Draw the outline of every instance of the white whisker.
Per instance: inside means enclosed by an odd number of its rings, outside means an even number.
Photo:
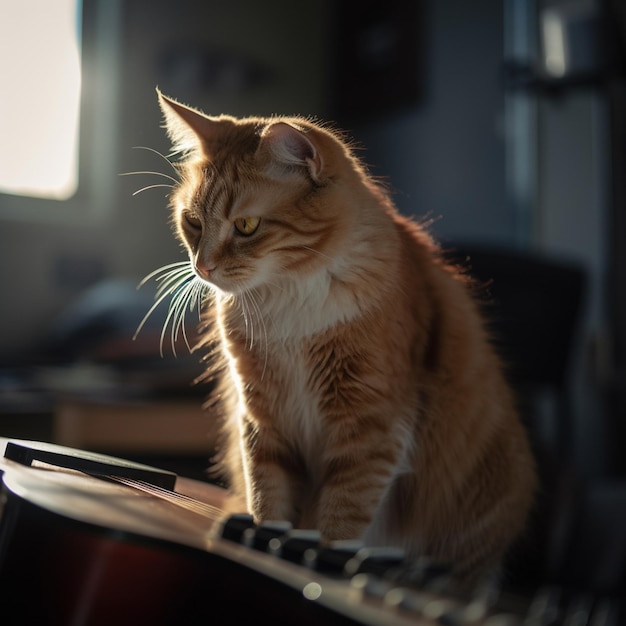
[[[171,327],[170,342],[173,354],[176,355],[176,350],[175,345],[181,333],[189,351],[191,352],[191,348],[187,336],[185,325],[185,314],[188,303],[194,288],[196,280],[195,276],[194,279],[186,282],[180,286],[170,304],[169,312],[164,325],[164,333],[171,318],[172,322]]]
[[[247,313],[246,300],[246,296],[245,292],[240,295],[238,299],[244,321],[245,331],[245,337],[247,343],[250,335],[250,321]],[[248,349],[252,349],[254,343],[251,341]]]
[[[181,334],[189,351],[192,351],[187,335],[185,325],[185,314],[188,307],[191,312],[195,302],[197,302],[196,296],[198,288],[203,289],[199,280],[194,278],[194,280],[186,282],[181,288],[172,301],[170,306],[174,308],[174,312],[171,337],[172,341],[172,349],[175,355],[175,343]]]
[[[169,159],[157,150],[143,146],[135,146],[135,149],[143,149],[154,153],[167,162],[169,166],[173,169],[176,174],[176,177],[165,173],[151,170],[147,170],[121,173],[120,176],[142,175],[150,175],[159,176],[166,179],[173,184],[165,184],[165,183],[149,185],[142,188],[134,192],[132,195],[135,196],[150,189],[161,187],[174,188],[180,181],[178,169]]]
[[[178,171],[175,165],[171,162],[169,158],[157,150],[146,146],[134,146],[133,149],[140,149],[149,151],[155,154],[168,163],[168,164],[178,175]],[[174,156],[175,152],[170,156]]]
[[[152,184],[154,185],[149,185],[139,189],[132,194],[132,196],[135,196],[147,190],[161,187],[172,188],[175,186],[171,184]]]
[[[261,380],[263,380],[267,368],[269,347],[268,344],[268,339],[267,330],[262,312],[260,308],[259,304],[255,295],[258,296],[256,289],[252,289],[249,294],[252,304],[257,316],[261,323],[263,334],[265,341],[265,353],[264,364],[261,377]]]
[[[310,251],[313,252],[322,257],[328,259],[332,261],[333,260],[331,256],[325,254],[308,246],[301,246],[302,248]]]
[[[177,356],[175,344],[177,338],[176,325],[176,321],[180,305],[180,301],[184,296],[187,284],[177,286],[179,287],[171,301],[168,307],[168,312],[164,322],[160,337],[160,349],[161,357],[163,357],[163,347],[168,327],[171,324],[170,343],[173,355]]]
[[[170,290],[175,289],[178,285],[195,276],[195,274],[188,268],[185,269],[175,270],[167,275],[163,275],[155,279],[155,282],[160,283],[157,289],[157,295],[170,292]]]
[[[198,322],[201,322],[201,295],[205,292],[206,288],[201,281],[198,280],[191,283],[187,298],[189,312],[192,312],[194,308],[197,308],[198,314]],[[183,337],[186,345],[189,351],[192,352],[193,350],[189,342],[186,331],[184,320],[185,313],[183,310],[181,317],[181,323]]]
[[[164,295],[163,297],[157,300],[150,308],[139,324],[133,336],[133,340],[135,340],[154,311],[165,297]]]
[[[168,307],[167,312],[160,335],[160,353],[163,358],[163,349],[169,327],[170,331],[170,344],[173,353],[176,357],[176,344],[180,336],[182,336],[188,349],[192,351],[185,325],[185,317],[187,309],[191,312],[194,308],[198,307],[198,317],[200,321],[203,296],[209,288],[197,277],[189,261],[173,263],[154,270],[141,281],[139,288],[151,279],[159,284],[155,296],[155,302],[141,321],[135,333],[135,339],[151,315],[164,300],[171,298]]]
[[[175,184],[178,184],[178,179],[164,173],[155,171],[135,171],[131,172],[124,172],[119,174],[119,176],[123,176],[142,175],[140,174],[147,175],[154,175],[163,177],[171,181]]]
[[[142,287],[145,284],[154,277],[158,276],[160,274],[169,274],[171,269],[185,267],[192,271],[190,267],[189,261],[180,261],[163,266],[153,271],[143,278],[141,282],[139,283],[138,288]]]

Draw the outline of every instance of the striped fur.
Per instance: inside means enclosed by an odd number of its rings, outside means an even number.
[[[364,538],[369,544],[401,546],[414,556],[425,554],[452,562],[459,577],[474,577],[495,568],[525,523],[535,488],[534,465],[525,433],[516,414],[513,398],[464,275],[446,264],[426,229],[397,213],[385,191],[370,178],[343,138],[320,124],[297,118],[213,118],[159,95],[172,143],[186,152],[179,166],[182,180],[172,195],[174,223],[200,278],[214,295],[207,309],[206,344],[218,346],[209,363],[221,382],[214,404],[224,415],[224,445],[219,462],[233,490],[242,494],[256,519],[290,519],[296,526],[319,528],[326,539]],[[257,230],[247,237],[236,231],[239,218],[260,218]]]

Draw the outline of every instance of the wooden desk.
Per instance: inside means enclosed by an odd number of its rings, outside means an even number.
[[[211,413],[202,409],[202,400],[195,398],[188,400],[172,400],[137,402],[102,402],[71,398],[59,399],[53,418],[53,441],[58,444],[77,448],[93,450],[114,450],[121,453],[160,454],[192,454],[208,455],[214,450],[217,433],[217,421]]]

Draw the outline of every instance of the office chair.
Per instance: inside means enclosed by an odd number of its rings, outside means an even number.
[[[495,345],[504,360],[510,382],[516,391],[521,412],[533,439],[540,438],[544,425],[535,423],[545,416],[537,415],[537,399],[543,394],[552,394],[554,401],[555,432],[552,442],[546,442],[561,459],[569,459],[572,451],[573,429],[570,394],[568,389],[571,364],[577,342],[582,310],[585,302],[587,277],[582,265],[542,255],[502,248],[482,246],[456,245],[451,247],[449,258],[461,264],[476,281],[475,290],[484,308]]]

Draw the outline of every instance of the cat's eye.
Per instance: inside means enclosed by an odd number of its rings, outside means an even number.
[[[199,218],[194,214],[185,212],[183,214],[183,218],[187,225],[193,229],[201,229],[202,224]]]
[[[234,222],[235,230],[240,234],[244,236],[249,236],[253,234],[257,229],[260,223],[260,218],[256,217],[245,217],[241,218],[237,218]]]

